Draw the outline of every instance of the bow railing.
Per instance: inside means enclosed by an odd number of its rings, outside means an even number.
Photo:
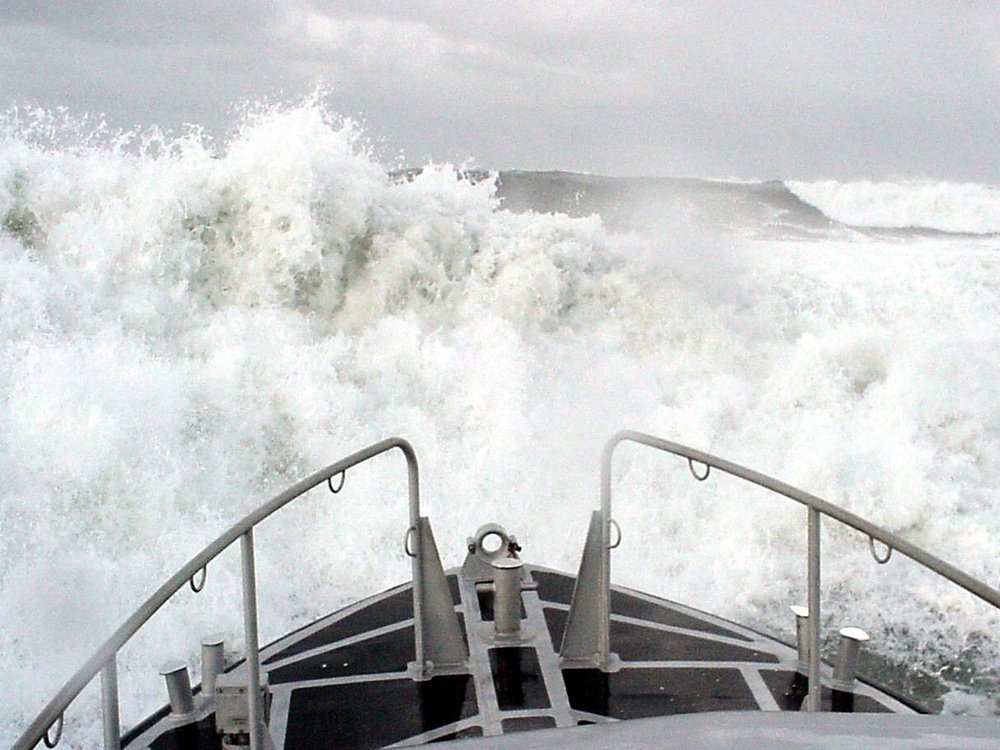
[[[85,687],[100,673],[105,750],[118,750],[121,738],[117,674],[117,654],[139,629],[187,582],[197,592],[204,584],[204,573],[209,563],[239,539],[241,550],[243,609],[249,686],[260,685],[260,669],[253,531],[257,525],[291,502],[324,482],[328,482],[332,492],[338,492],[343,486],[343,475],[336,490],[331,480],[352,468],[394,448],[401,450],[407,461],[410,523],[407,538],[413,569],[416,664],[424,664],[424,649],[420,609],[423,603],[421,587],[424,579],[421,568],[424,558],[421,547],[425,535],[420,534],[419,475],[416,455],[411,445],[401,438],[389,438],[350,455],[300,481],[253,511],[197,554],[154,592],[68,681],[37,716],[14,745],[14,750],[30,750],[43,740],[48,747],[55,747],[61,735],[65,711]],[[263,750],[263,708],[259,689],[248,689],[250,750]]]
[[[700,481],[705,481],[714,468],[800,503],[808,508],[808,539],[807,562],[808,613],[807,625],[809,691],[806,703],[807,710],[820,711],[821,682],[820,669],[820,583],[821,565],[820,536],[821,516],[827,516],[868,536],[873,557],[879,562],[886,562],[894,550],[961,587],[1000,610],[1000,591],[979,580],[903,538],[849,511],[779,480],[709,453],[640,432],[626,430],[617,433],[608,440],[603,451],[601,471],[601,507],[602,529],[600,599],[605,603],[598,642],[600,650],[597,658],[602,665],[610,662],[610,551],[615,545],[611,545],[611,466],[615,450],[622,442],[633,442],[687,459],[692,473]],[[886,546],[885,556],[879,557],[874,548],[875,540]]]
[[[117,653],[132,637],[186,582],[197,592],[203,587],[206,566],[239,539],[241,550],[243,609],[249,686],[260,685],[256,582],[253,533],[255,527],[292,501],[326,481],[334,493],[341,491],[345,471],[392,449],[399,448],[407,460],[410,522],[405,544],[412,563],[415,634],[416,679],[426,674],[425,665],[441,652],[434,642],[434,614],[423,611],[435,597],[425,598],[424,589],[441,574],[426,571],[428,565],[441,565],[424,552],[424,541],[431,538],[420,517],[418,464],[412,445],[400,438],[391,438],[369,446],[305,478],[256,509],[207,546],[156,590],[67,682],[38,715],[14,745],[14,750],[31,750],[44,739],[47,746],[54,747],[62,731],[62,716],[81,691],[100,673],[105,750],[118,750],[121,738],[117,678]],[[623,441],[636,443],[687,459],[695,479],[706,480],[714,468],[800,503],[808,508],[807,592],[808,596],[807,640],[809,690],[806,710],[817,711],[820,707],[820,523],[825,515],[868,536],[875,559],[883,563],[894,550],[1000,609],[1000,590],[988,585],[882,527],[818,497],[769,476],[708,453],[637,431],[620,431],[609,439],[602,454],[600,528],[600,557],[597,590],[598,605],[595,663],[606,667],[611,664],[610,641],[610,551],[619,543],[611,544],[611,468],[615,450]],[[248,691],[250,750],[261,750],[264,746],[263,708],[259,691],[252,689]],[[873,547],[876,541],[886,546],[885,556],[880,558]],[[342,477],[335,489],[332,479]]]

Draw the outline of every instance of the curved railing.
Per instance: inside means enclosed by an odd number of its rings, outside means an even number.
[[[325,481],[333,492],[338,492],[331,480],[355,466],[396,447],[403,452],[408,466],[410,523],[406,538],[406,550],[412,559],[416,665],[425,664],[424,601],[425,561],[419,504],[419,474],[415,451],[405,439],[389,438],[357,452],[305,478],[255,510],[206,547],[162,585],[67,682],[16,742],[13,750],[30,750],[44,739],[51,748],[59,739],[50,740],[48,733],[54,726],[61,733],[62,718],[69,705],[100,671],[101,675],[104,719],[104,741],[106,750],[116,750],[120,745],[120,731],[116,659],[119,649],[188,581],[195,591],[208,564],[239,539],[241,543],[244,623],[249,685],[259,685],[260,677],[253,529],[276,511]],[[820,519],[824,514],[868,536],[872,546],[876,540],[887,547],[887,556],[876,560],[883,562],[895,550],[1000,609],[1000,590],[986,584],[889,531],[835,505],[774,478],[713,455],[640,432],[622,431],[611,437],[603,450],[601,470],[601,535],[597,664],[607,667],[610,663],[610,561],[611,539],[611,464],[616,447],[623,442],[633,442],[686,458],[696,479],[705,480],[714,468],[798,502],[808,508],[808,646],[809,694],[806,707],[818,711],[820,695]],[[263,725],[259,691],[248,690],[251,750],[263,749]],[[705,467],[700,474],[694,464]]]
[[[808,507],[808,646],[809,692],[806,709],[817,712],[820,706],[820,519],[824,514],[868,536],[876,562],[886,562],[893,549],[952,582],[1000,610],[1000,590],[988,585],[891,532],[831,503],[771,477],[708,453],[636,431],[620,431],[610,438],[604,448],[601,471],[602,554],[601,602],[610,602],[611,496],[611,464],[615,448],[623,442],[634,442],[687,459],[696,479],[705,481],[713,468],[765,488]],[[601,663],[608,664],[610,659],[610,613],[602,612],[602,631],[598,640]],[[886,557],[878,557],[874,549],[875,540],[887,547]],[[705,469],[701,473],[695,467],[696,463]]]
[[[200,590],[194,579],[200,578],[208,564],[237,540],[241,541],[244,619],[249,685],[260,684],[260,672],[253,534],[254,528],[282,507],[324,482],[329,482],[331,491],[337,492],[331,480],[349,469],[393,448],[401,449],[406,459],[408,469],[410,526],[406,537],[416,545],[412,551],[415,621],[420,622],[421,591],[422,535],[415,532],[419,524],[419,476],[416,455],[411,445],[401,438],[390,438],[367,447],[307,477],[265,503],[229,529],[194,557],[171,577],[137,609],[63,687],[35,719],[14,745],[14,750],[31,750],[44,738],[48,747],[54,747],[62,730],[62,716],[71,703],[99,672],[101,673],[105,750],[118,750],[120,739],[116,658],[120,648],[189,580],[193,589]],[[253,750],[263,748],[260,691],[249,689],[250,739]],[[416,662],[423,664],[423,646],[420,629],[416,627]],[[56,726],[56,738],[50,738],[48,732]]]

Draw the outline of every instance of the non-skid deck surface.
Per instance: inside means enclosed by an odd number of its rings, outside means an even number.
[[[558,653],[574,586],[573,577],[525,565],[526,576],[538,586],[522,593],[522,642],[498,646],[488,636],[492,623],[492,599],[453,573],[447,578],[471,656],[467,672],[414,682],[405,670],[414,658],[412,592],[409,585],[398,587],[319,621],[272,644],[261,653],[272,695],[269,728],[278,750],[370,750],[399,743],[416,743],[692,712],[746,710],[800,710],[806,691],[805,680],[796,673],[797,656],[793,648],[726,621],[650,596],[617,589],[612,592],[611,646],[622,662],[622,669],[608,674],[597,669],[561,669]],[[219,746],[205,721],[160,733],[154,726],[135,740],[161,750]],[[906,705],[861,684],[853,696],[824,690],[825,709],[865,712],[910,712]]]

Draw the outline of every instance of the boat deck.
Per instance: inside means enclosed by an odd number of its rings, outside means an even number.
[[[320,620],[271,644],[260,653],[271,693],[269,728],[275,748],[360,750],[511,733],[526,730],[608,723],[618,720],[712,711],[798,711],[808,690],[794,648],[728,621],[655,597],[614,586],[611,597],[611,647],[620,659],[620,670],[608,672],[595,668],[562,668],[558,653],[574,587],[575,577],[524,564],[521,633],[515,643],[498,642],[492,635],[492,595],[454,570],[446,576],[470,658],[465,668],[418,682],[407,666],[415,660],[412,587],[401,585]],[[182,723],[165,712],[125,738],[127,747],[151,747],[157,750],[220,747],[208,706]],[[824,711],[915,713],[911,707],[859,681],[851,694],[823,688]],[[229,674],[246,684],[245,665],[239,664]]]

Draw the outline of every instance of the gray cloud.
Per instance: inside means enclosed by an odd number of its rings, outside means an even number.
[[[377,3],[352,0],[163,3],[146,1],[89,4],[86,13],[72,4],[19,2],[0,5],[0,25],[6,38],[0,61],[13,75],[0,82],[1,97],[106,113],[122,124],[200,122],[219,129],[228,121],[227,107],[241,98],[302,96],[321,82],[330,90],[330,106],[346,115],[363,117],[372,131],[413,161],[474,158],[484,166],[577,169],[619,174],[649,173],[757,177],[929,177],[1000,182],[1000,159],[994,146],[1000,133],[1000,6],[991,3],[915,2],[900,6],[859,2],[813,4],[785,1],[743,3],[550,1]]]
[[[158,2],[154,0],[93,0],[86,3],[59,2],[30,0],[7,0],[0,8],[0,25],[50,29],[64,38],[126,47],[188,45],[204,42],[224,43],[227,36],[245,38],[253,35],[252,31],[274,23],[277,13],[274,4],[257,0],[189,0],[183,3]]]

